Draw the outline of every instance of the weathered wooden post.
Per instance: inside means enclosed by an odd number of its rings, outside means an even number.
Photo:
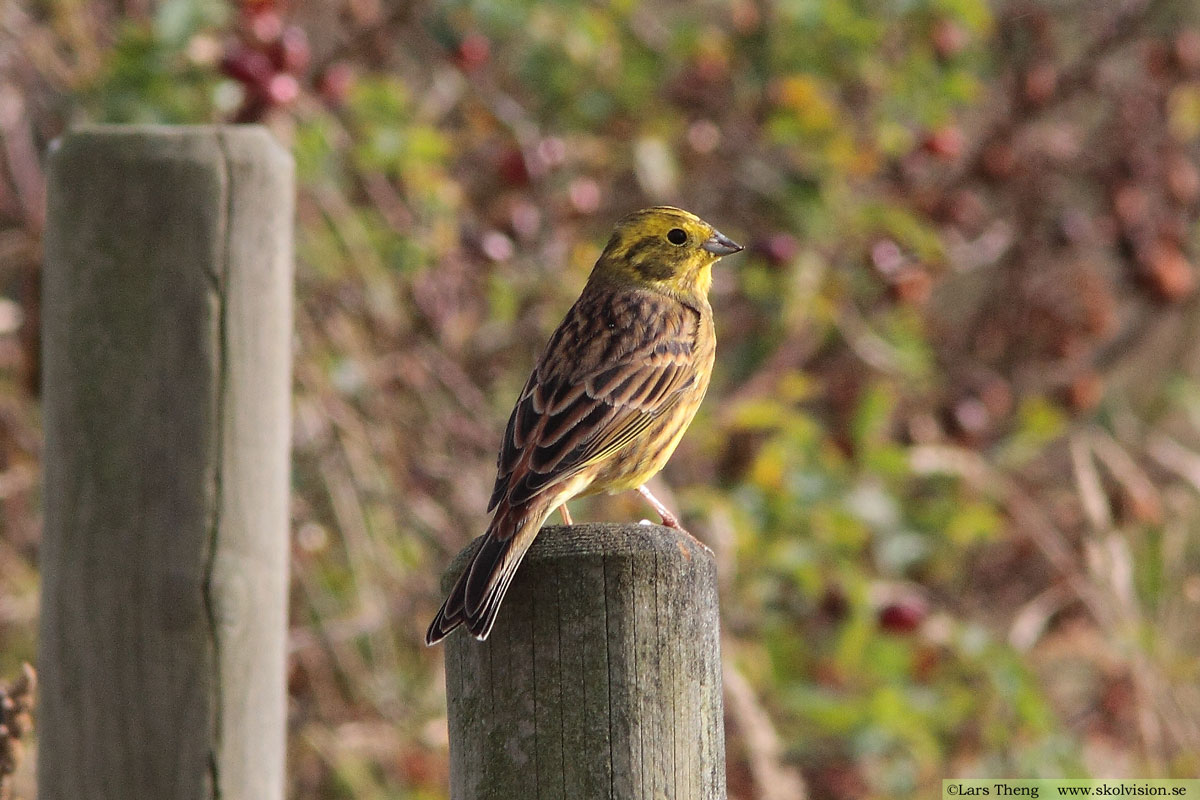
[[[40,800],[206,800],[277,800],[283,796],[292,267],[293,169],[289,155],[260,127],[97,127],[68,134],[51,154],[44,290],[45,531],[41,554],[43,583],[40,632],[39,791]]]
[[[526,556],[488,641],[481,643],[459,630],[446,639],[446,672],[449,719],[452,800],[604,800],[725,800],[725,770],[716,573],[713,555],[686,536],[660,526],[591,524],[545,527]],[[448,572],[455,576],[465,562],[463,554]]]

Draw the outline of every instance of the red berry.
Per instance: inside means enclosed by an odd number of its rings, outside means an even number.
[[[906,263],[907,259],[899,246],[892,239],[884,238],[877,241],[871,246],[870,253],[871,262],[881,275],[889,279],[896,274]]]
[[[959,54],[968,44],[969,34],[963,27],[954,20],[942,19],[935,23],[930,33],[932,46],[939,59],[947,60]]]
[[[472,32],[463,38],[458,47],[458,51],[456,55],[459,66],[463,69],[469,71],[476,69],[486,63],[490,57],[490,43],[486,36],[477,32]]]
[[[1034,66],[1023,76],[1023,90],[1025,98],[1030,104],[1037,106],[1043,105],[1052,98],[1058,87],[1058,70],[1052,63],[1043,62]]]
[[[480,248],[487,257],[494,261],[506,261],[512,258],[515,252],[514,244],[508,236],[498,230],[489,230],[483,234],[480,240]]]
[[[978,398],[973,396],[967,396],[957,401],[951,410],[951,417],[958,431],[967,438],[978,438],[986,434],[993,424],[992,416],[986,404]]]
[[[947,125],[929,133],[922,145],[925,150],[936,157],[946,160],[953,160],[961,156],[965,146],[965,138],[962,132],[957,126]]]
[[[249,85],[265,85],[270,79],[274,69],[268,56],[261,51],[251,49],[241,45],[236,45],[222,58],[220,68],[223,73],[240,82]]]
[[[568,187],[568,194],[572,205],[579,214],[591,214],[597,211],[603,199],[602,192],[598,183],[593,179],[581,177],[573,180]]]
[[[353,68],[347,62],[336,62],[328,67],[318,79],[317,88],[324,100],[333,105],[339,105],[344,102],[354,82],[355,76]]]
[[[536,205],[525,200],[518,200],[514,204],[509,214],[509,218],[512,229],[520,238],[528,240],[534,238],[541,229],[542,221],[542,216]]]
[[[927,615],[928,610],[924,603],[914,597],[889,603],[879,610],[877,617],[877,622],[881,629],[889,633],[902,634],[908,634],[914,632],[924,620]]]
[[[273,105],[285,105],[291,103],[298,97],[300,90],[299,84],[295,77],[289,74],[280,73],[273,76],[268,83],[266,89],[266,95]]]
[[[247,20],[250,33],[254,40],[262,44],[272,44],[279,38],[283,30],[283,20],[276,10],[269,8],[259,8],[250,12]]]
[[[899,302],[912,305],[924,305],[929,299],[932,292],[933,284],[932,278],[927,271],[919,266],[914,266],[900,270],[892,280],[890,288],[892,296]]]
[[[307,68],[311,55],[306,33],[301,28],[294,26],[288,26],[282,33],[278,40],[271,48],[272,59],[278,69],[295,74],[301,73]]]
[[[1160,241],[1150,247],[1141,259],[1141,276],[1160,300],[1168,302],[1178,302],[1190,296],[1196,287],[1197,279],[1194,268],[1180,249],[1172,243]]]
[[[1104,383],[1100,373],[1090,370],[1077,375],[1066,388],[1066,402],[1075,413],[1085,413],[1093,410],[1100,404],[1104,394]]]
[[[541,165],[548,169],[560,167],[567,161],[567,146],[562,138],[555,136],[547,136],[539,141],[536,148],[536,152]]]
[[[507,184],[514,186],[523,186],[529,184],[530,174],[523,153],[517,147],[512,147],[505,150],[500,157],[497,167],[497,171]]]
[[[1174,56],[1180,67],[1186,72],[1200,71],[1200,29],[1192,28],[1185,28],[1178,33],[1173,44]]]

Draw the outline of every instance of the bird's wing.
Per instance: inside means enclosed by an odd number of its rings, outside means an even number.
[[[552,337],[510,416],[498,462],[498,474],[488,511],[505,501],[511,506],[522,505],[548,487],[572,476],[625,446],[679,400],[683,391],[697,380],[694,363],[698,313],[674,299],[646,292],[626,291],[583,294]]]

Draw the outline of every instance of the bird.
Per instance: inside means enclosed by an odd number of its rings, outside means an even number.
[[[690,212],[670,206],[656,206],[631,213],[617,222],[581,293],[547,343],[510,415],[497,461],[497,474],[488,509],[492,515],[481,545],[454,584],[426,633],[426,643],[433,646],[461,624],[480,642],[489,636],[508,588],[524,556],[547,518],[558,507],[566,524],[572,524],[565,503],[578,496],[636,490],[656,510],[665,525],[683,531],[677,517],[649,491],[645,483],[665,466],[692,420],[706,392],[715,356],[714,317],[708,298],[715,261],[745,249]]]

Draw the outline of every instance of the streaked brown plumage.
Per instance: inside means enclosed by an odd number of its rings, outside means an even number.
[[[425,641],[432,645],[462,623],[480,640],[486,638],[517,567],[549,514],[575,496],[634,489],[641,491],[669,524],[678,527],[676,519],[642,487],[665,465],[694,415],[706,391],[715,352],[715,331],[707,293],[711,283],[711,265],[720,257],[742,249],[693,214],[672,207],[656,207],[631,214],[617,224],[582,293],[550,339],[510,416],[498,461],[498,474],[488,510],[494,513],[481,547],[454,586],[430,627]]]

